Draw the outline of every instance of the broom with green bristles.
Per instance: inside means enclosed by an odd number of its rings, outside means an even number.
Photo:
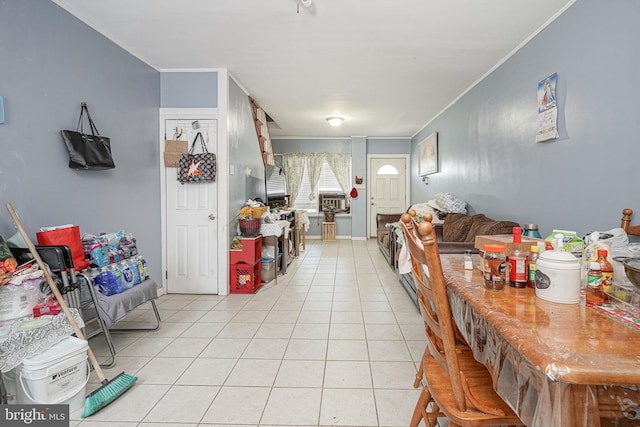
[[[137,379],[136,377],[123,372],[111,380],[107,379],[90,347],[87,348],[88,357],[94,369],[102,384],[99,388],[87,396],[82,415],[83,418],[93,415],[114,401],[131,388]],[[50,274],[25,230],[16,213],[10,203],[6,203],[6,207],[33,257],[44,274],[46,281],[56,297],[61,307],[78,338],[84,339],[84,336]]]

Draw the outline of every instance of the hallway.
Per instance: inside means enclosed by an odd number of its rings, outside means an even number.
[[[157,301],[163,323],[157,332],[113,333],[118,351],[118,364],[105,372],[109,379],[123,371],[139,377],[133,388],[109,406],[83,421],[78,412],[71,414],[71,426],[119,427],[276,426],[408,426],[419,392],[411,386],[425,345],[424,327],[419,313],[378,250],[375,240],[363,241],[339,240],[334,243],[308,239],[306,250],[288,267],[287,274],[261,287],[255,295],[164,295]],[[129,315],[123,326],[151,322],[153,317],[148,304]],[[103,337],[91,339],[91,347],[99,358],[106,359],[108,352]],[[93,373],[87,391],[97,388],[97,378]]]

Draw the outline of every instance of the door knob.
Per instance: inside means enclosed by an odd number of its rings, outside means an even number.
[[[213,214],[210,214],[208,217],[209,220],[213,220],[217,217]]]

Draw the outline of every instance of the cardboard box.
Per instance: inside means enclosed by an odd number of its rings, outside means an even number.
[[[486,244],[500,244],[505,246],[507,256],[512,255],[514,250],[513,238],[513,234],[500,234],[496,235],[477,235],[475,238],[475,247],[481,251],[483,251]],[[530,247],[537,245],[539,241],[544,243],[544,240],[526,236],[522,236],[522,240],[521,247],[530,253]]]

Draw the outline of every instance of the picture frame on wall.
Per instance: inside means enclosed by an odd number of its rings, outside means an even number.
[[[436,131],[428,136],[417,145],[418,163],[418,172],[419,176],[423,176],[439,172],[438,171],[438,136]]]

